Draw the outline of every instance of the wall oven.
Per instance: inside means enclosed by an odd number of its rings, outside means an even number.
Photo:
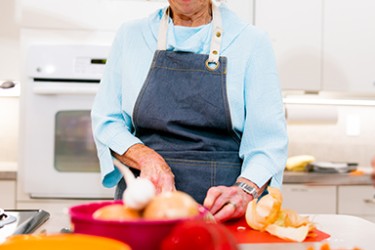
[[[96,93],[110,47],[105,45],[34,45],[29,47],[25,58],[26,64],[21,101],[21,131],[20,135],[21,157],[21,166],[23,173],[23,179],[24,191],[34,198],[87,198],[100,199],[113,197],[114,190],[102,187],[97,156],[91,129],[90,109]]]

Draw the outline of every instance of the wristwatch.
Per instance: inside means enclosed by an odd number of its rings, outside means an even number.
[[[259,196],[255,188],[243,182],[237,182],[233,185],[236,186],[237,186],[241,188],[244,192],[253,196],[253,199],[257,199]]]

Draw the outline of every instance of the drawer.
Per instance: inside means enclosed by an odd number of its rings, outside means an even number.
[[[338,213],[343,214],[364,215],[375,216],[375,188],[369,184],[365,186],[340,186],[338,190]]]
[[[290,209],[294,210],[299,213],[329,213],[336,214],[337,190],[336,186],[311,186],[295,184],[284,184],[282,188],[283,198],[283,208]]]

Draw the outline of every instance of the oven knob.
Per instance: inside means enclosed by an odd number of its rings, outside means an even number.
[[[40,73],[51,74],[55,72],[56,69],[55,68],[53,65],[47,65],[43,67],[37,67],[36,70],[39,74]]]

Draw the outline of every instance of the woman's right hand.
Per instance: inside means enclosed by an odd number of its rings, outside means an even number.
[[[135,144],[128,149],[123,155],[114,154],[114,156],[124,163],[126,165],[133,168],[141,170],[140,176],[149,179],[155,186],[157,193],[168,191],[175,191],[175,187],[174,176],[171,169],[165,161],[162,156],[152,149],[142,144]]]

